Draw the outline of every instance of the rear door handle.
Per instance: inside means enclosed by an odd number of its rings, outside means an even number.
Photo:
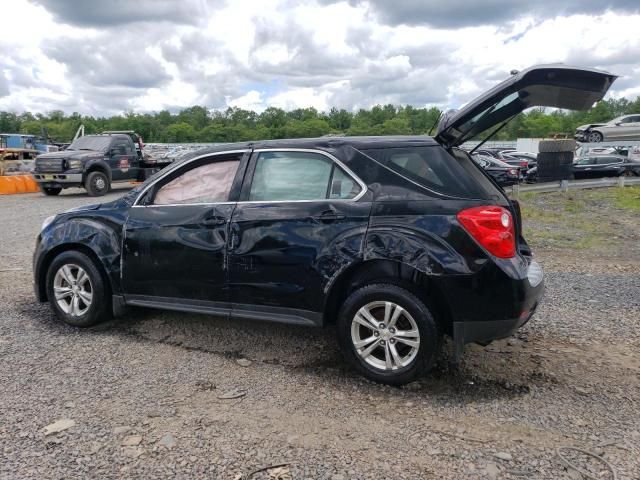
[[[338,214],[335,210],[331,209],[332,210],[327,210],[318,215],[313,217],[314,219],[322,222],[326,222],[345,219],[347,217],[343,214]]]

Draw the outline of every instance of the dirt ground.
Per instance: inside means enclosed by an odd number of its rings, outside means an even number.
[[[628,188],[560,194],[524,195],[525,233],[546,273],[546,296],[536,315],[515,337],[485,346],[468,345],[460,368],[450,369],[445,355],[428,377],[403,388],[384,387],[364,380],[344,366],[332,331],[149,310],[134,310],[125,317],[85,331],[68,327],[57,321],[47,305],[35,302],[31,282],[31,254],[38,230],[46,215],[95,201],[72,189],[53,199],[35,193],[0,198],[0,478],[243,478],[300,479],[395,478],[579,479],[583,477],[563,464],[555,449],[570,445],[599,454],[615,468],[619,479],[640,479],[640,188]],[[563,453],[579,467],[602,479],[613,478],[604,463],[573,451]],[[45,428],[58,421],[61,432],[47,434]],[[115,190],[109,200],[123,193]]]

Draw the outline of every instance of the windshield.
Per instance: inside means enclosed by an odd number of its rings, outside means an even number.
[[[84,150],[103,151],[107,150],[111,142],[111,137],[89,136],[83,136],[74,141],[66,150]]]

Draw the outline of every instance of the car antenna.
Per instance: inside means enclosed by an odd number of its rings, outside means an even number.
[[[440,120],[443,114],[443,113],[441,110],[438,116],[432,126],[429,130],[427,134],[427,135],[431,136],[433,130],[436,126]]]
[[[506,126],[517,114],[512,116],[505,121],[500,125],[493,131],[483,140],[470,151],[469,154],[472,154],[479,148],[483,145],[491,138]]]

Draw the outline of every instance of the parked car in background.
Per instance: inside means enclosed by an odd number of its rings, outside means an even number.
[[[509,157],[518,159],[522,161],[527,161],[527,169],[534,168],[537,164],[537,155],[536,153],[512,151],[507,153]]]
[[[509,154],[503,153],[500,160],[507,164],[520,170],[521,174],[525,173],[529,167],[529,159],[521,158],[513,156]]]
[[[16,148],[6,148],[4,149],[0,149],[0,176],[7,175],[15,175],[28,174],[34,169],[36,157],[42,152],[34,149]]]
[[[521,173],[524,173],[527,169],[529,160],[512,156],[511,157],[511,153],[515,151],[515,149],[505,148],[482,148],[475,151],[474,153],[491,157],[502,161],[521,170]]]
[[[624,156],[616,155],[608,155],[604,156],[590,156],[579,158],[572,167],[572,174],[575,179],[625,176],[640,176],[640,162],[634,161]]]
[[[629,140],[640,140],[640,114],[633,114],[618,117],[606,123],[600,123],[583,125],[578,127],[574,136],[577,141],[581,142],[596,143],[606,141]]]
[[[529,169],[528,169],[524,175],[524,179],[523,179],[525,183],[537,183],[538,179],[538,173],[537,175],[538,167],[537,165],[533,167]]]
[[[516,150],[515,148],[493,147],[483,147],[473,152],[480,154],[490,156],[498,159],[502,159],[504,155]]]
[[[312,326],[336,325],[337,340],[346,360],[363,375],[377,382],[398,385],[417,379],[435,363],[443,333],[453,337],[454,359],[459,359],[465,344],[507,337],[532,318],[543,292],[543,274],[522,235],[520,208],[458,146],[527,108],[537,106],[586,110],[602,98],[616,77],[605,72],[558,65],[533,67],[513,75],[461,109],[443,114],[434,137],[336,137],[227,144],[191,153],[117,200],[73,210],[46,219],[37,238],[33,268],[35,292],[40,301],[48,301],[56,315],[71,326],[87,327],[121,312],[130,305]]]
[[[521,177],[519,169],[493,157],[482,155],[472,155],[473,160],[485,170],[488,174],[492,176],[499,186],[510,186],[519,183]]]

